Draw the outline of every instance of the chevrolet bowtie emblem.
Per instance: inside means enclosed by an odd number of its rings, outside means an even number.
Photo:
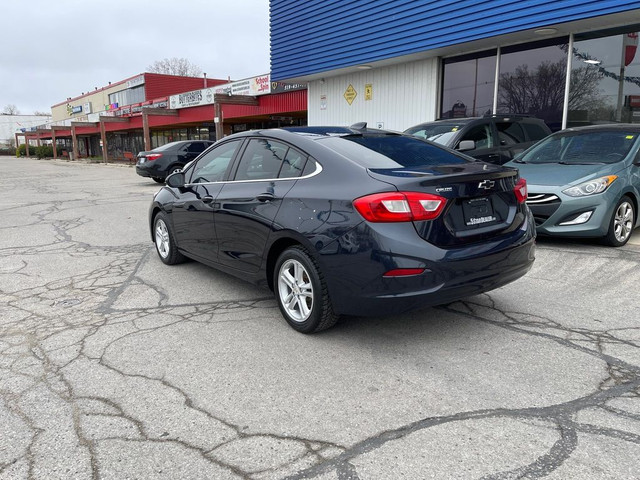
[[[489,189],[490,189],[495,186],[495,182],[491,180],[483,180],[483,181],[479,183],[478,188]]]

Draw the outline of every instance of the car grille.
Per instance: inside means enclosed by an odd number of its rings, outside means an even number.
[[[526,202],[533,214],[536,226],[542,225],[561,205],[561,201],[559,197],[553,194],[547,194],[529,193]]]

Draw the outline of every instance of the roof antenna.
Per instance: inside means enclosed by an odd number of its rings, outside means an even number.
[[[366,130],[367,128],[367,122],[357,122],[359,123],[352,124],[350,127],[351,129],[356,130]]]

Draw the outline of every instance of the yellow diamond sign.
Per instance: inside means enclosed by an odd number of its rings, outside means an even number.
[[[352,104],[357,95],[357,93],[353,86],[350,84],[347,88],[343,96],[350,106]]]

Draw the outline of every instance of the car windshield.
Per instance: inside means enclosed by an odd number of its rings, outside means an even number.
[[[456,132],[454,131],[448,131],[450,132],[441,133],[427,138],[428,140],[444,145],[448,145],[452,138],[455,136]]]
[[[548,163],[571,164],[609,164],[617,162],[625,158],[639,134],[623,130],[609,130],[607,131],[588,131],[559,133],[546,138],[517,159],[517,163],[526,163],[537,164]]]
[[[422,166],[448,165],[473,162],[473,159],[459,155],[451,151],[418,139],[403,135],[376,135],[372,136],[350,135],[352,136],[330,137],[322,140],[327,147],[367,168],[414,168]]]
[[[437,123],[421,125],[407,129],[404,133],[414,135],[423,138],[429,139],[438,135],[452,132],[456,132],[462,128],[465,125],[461,123],[446,122],[448,123]]]

